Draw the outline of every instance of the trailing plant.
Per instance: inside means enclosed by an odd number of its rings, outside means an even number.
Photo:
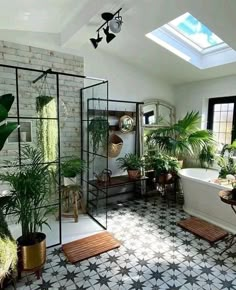
[[[56,160],[57,156],[57,142],[58,138],[57,133],[58,133],[56,121],[51,119],[57,116],[56,101],[54,97],[44,95],[40,95],[40,96],[36,98],[36,108],[38,115],[39,119],[37,122],[37,131],[38,143],[43,153],[46,162]]]
[[[17,128],[18,128],[18,124],[16,123],[7,123],[6,120],[8,116],[8,114],[14,101],[14,96],[11,94],[7,94],[0,96],[0,139],[0,151],[1,151],[7,139],[12,132]]]
[[[85,165],[85,161],[80,159],[81,158],[73,158],[75,159],[70,158],[69,160],[64,161],[61,165],[61,171],[63,176],[68,178],[72,178],[76,177],[77,174],[79,174],[84,171],[86,167]]]
[[[135,154],[131,153],[126,154],[124,155],[126,156],[115,159],[117,160],[119,164],[119,168],[125,170],[140,170],[143,165],[143,161],[140,157]]]
[[[216,148],[213,143],[208,145],[203,147],[203,148],[200,153],[198,157],[199,161],[200,161],[201,167],[205,168],[209,168],[213,166],[216,156]]]
[[[36,233],[39,229],[41,230],[43,225],[49,226],[47,222],[47,214],[53,210],[47,207],[49,203],[50,181],[50,176],[49,169],[50,163],[46,164],[44,162],[45,158],[40,148],[35,148],[29,145],[22,146],[22,163],[20,167],[16,166],[17,162],[7,161],[6,162],[10,169],[4,173],[0,173],[0,180],[9,184],[11,192],[9,196],[2,197],[0,200],[1,204],[0,204],[7,214],[10,212],[17,218],[17,222],[21,224],[22,234],[21,241],[26,245],[30,245],[36,243]]]
[[[107,143],[108,138],[109,126],[108,120],[104,117],[98,116],[100,117],[96,117],[91,120],[88,126],[88,131],[91,136],[91,142],[92,148],[94,153],[98,152],[98,151],[100,147],[101,146],[105,147]]]
[[[236,164],[231,156],[226,158],[222,156],[220,156],[218,160],[218,166],[220,167],[219,178],[226,178],[226,175],[232,174],[230,175],[236,175]]]
[[[169,155],[174,156],[180,159],[187,155],[192,156],[200,152],[203,148],[209,144],[209,142],[213,142],[212,134],[208,130],[199,130],[200,117],[199,112],[191,112],[186,114],[184,118],[180,120],[176,123],[170,126],[156,129],[149,133],[147,137],[147,142],[153,147],[154,145],[158,149]]]

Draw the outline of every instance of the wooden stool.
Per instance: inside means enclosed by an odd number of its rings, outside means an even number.
[[[78,222],[78,210],[79,206],[81,208],[83,212],[85,211],[82,198],[82,194],[80,186],[75,184],[75,185],[62,186],[61,190],[63,203],[65,211],[63,212],[62,212],[61,216],[64,217],[74,218],[75,222]],[[71,204],[73,204],[73,214],[70,213]]]

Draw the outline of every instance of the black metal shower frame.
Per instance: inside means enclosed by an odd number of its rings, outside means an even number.
[[[21,66],[8,65],[0,63],[0,67],[7,68],[15,70],[16,92],[16,99],[17,115],[16,117],[8,116],[8,119],[16,119],[19,126],[21,119],[27,120],[42,120],[44,119],[49,120],[53,120],[57,121],[58,141],[58,151],[57,155],[58,157],[58,161],[50,162],[46,162],[52,164],[58,164],[58,174],[59,178],[58,179],[59,183],[58,188],[58,203],[48,205],[43,208],[58,206],[59,214],[59,243],[54,244],[48,247],[54,247],[58,245],[61,245],[62,241],[61,208],[62,203],[61,194],[61,161],[60,163],[61,158],[60,121],[60,82],[59,77],[64,76],[85,79],[102,83],[106,82],[106,80],[98,78],[91,77],[83,75],[67,73],[64,72],[54,71],[52,69],[44,70],[37,69]],[[56,79],[56,89],[57,111],[57,118],[48,118],[20,116],[20,111],[19,88],[19,80],[18,73],[22,70],[24,71],[37,72],[41,75],[34,80],[32,80],[32,83],[36,83],[38,81],[42,78],[48,75],[55,75]],[[21,166],[21,147],[20,128],[18,128],[18,157],[19,165],[14,166]],[[6,168],[6,166],[0,166],[0,168]],[[82,126],[81,128],[81,137],[82,135]]]
[[[136,119],[136,129],[135,144],[134,153],[139,155],[139,147],[140,131],[139,133],[140,127],[140,112],[139,110],[140,106],[144,104],[144,102],[129,101],[113,99],[109,99],[109,93],[108,81],[103,82],[90,86],[82,88],[80,97],[81,99],[81,127],[82,129],[85,121],[88,129],[89,121],[90,121],[89,116],[89,103],[92,101],[102,101],[106,103],[106,117],[108,121],[109,113],[109,103],[116,103],[131,104],[135,105]],[[94,185],[89,182],[89,154],[92,154],[94,156],[106,158],[106,168],[108,168],[109,161],[108,160],[108,150],[106,156],[90,151],[89,147],[90,141],[88,131],[87,134],[87,145],[84,149],[84,142],[83,129],[81,131],[82,135],[81,136],[81,153],[82,159],[85,153],[86,154],[87,162],[87,168],[86,179],[83,178],[84,174],[81,174],[81,184],[86,183],[87,195],[87,205],[89,202],[88,198],[90,190],[89,191],[89,186]],[[85,112],[83,105],[84,102],[83,97],[83,90],[94,87],[106,83],[107,83],[107,98],[87,98],[87,119],[83,119],[83,115]],[[108,192],[109,188],[108,184],[105,184],[102,190],[105,194],[106,218],[106,224],[104,225],[99,222],[93,215],[88,212],[87,213],[96,223],[106,230],[107,228],[107,216],[108,196]],[[109,132],[108,130],[107,143],[106,145],[108,149],[109,139]]]

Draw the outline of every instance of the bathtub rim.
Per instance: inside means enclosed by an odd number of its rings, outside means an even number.
[[[190,176],[188,176],[183,173],[185,169],[186,170],[207,170],[216,172],[220,172],[217,170],[213,169],[197,168],[184,168],[180,170],[179,171],[178,173],[180,177],[184,179],[184,178],[189,180],[193,180],[200,183],[209,185],[210,186],[214,187],[220,190],[231,190],[231,188],[226,186],[217,184],[209,181],[210,180],[202,180],[196,177]]]

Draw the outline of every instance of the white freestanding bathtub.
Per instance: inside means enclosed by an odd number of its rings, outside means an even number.
[[[191,215],[201,218],[224,229],[233,233],[236,233],[236,216],[232,209],[230,205],[223,203],[218,195],[220,190],[229,190],[229,187],[224,186],[210,182],[214,179],[218,177],[218,171],[209,169],[195,168],[188,168],[180,170],[179,175],[180,175],[184,193],[184,210]]]

